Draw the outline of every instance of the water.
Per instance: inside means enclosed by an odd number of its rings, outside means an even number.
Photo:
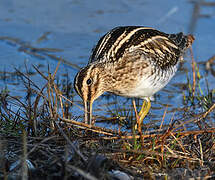
[[[92,48],[101,36],[109,30],[116,26],[127,25],[141,25],[153,27],[168,33],[174,33],[182,31],[188,34],[189,28],[193,21],[192,16],[194,4],[187,0],[174,1],[170,0],[155,1],[149,0],[116,0],[93,0],[89,1],[73,0],[50,0],[45,2],[41,0],[34,1],[24,0],[15,1],[11,0],[0,0],[0,61],[1,63],[0,72],[13,72],[15,68],[25,72],[25,63],[29,70],[35,71],[31,65],[42,66],[41,70],[47,72],[48,65],[53,73],[58,61],[42,53],[30,54],[26,52],[26,44],[38,48],[55,48],[60,51],[46,53],[65,59],[68,63],[83,67],[87,62]],[[168,123],[173,116],[175,119],[183,117],[181,112],[174,109],[184,108],[183,99],[183,92],[186,96],[188,93],[186,88],[184,89],[176,85],[181,84],[186,86],[187,80],[186,71],[189,77],[192,77],[191,60],[189,53],[185,58],[186,61],[169,84],[163,90],[156,94],[150,113],[146,121],[154,121],[159,123],[168,103],[168,112],[164,120]],[[200,6],[200,14],[208,14],[211,18],[197,18],[196,23],[192,26],[196,40],[193,45],[193,49],[194,57],[197,62],[205,61],[215,54],[215,22],[215,6]],[[111,97],[107,102],[107,98],[99,98],[94,104],[94,110],[100,109],[94,112],[94,115],[103,115],[109,110],[115,111],[115,105],[108,107],[103,104],[117,100],[117,104],[122,105],[126,108],[131,108],[131,101],[120,97]],[[22,84],[17,85],[18,81],[14,78],[7,80],[0,80],[0,91],[7,86],[10,90],[12,95],[25,96],[24,88]],[[67,64],[61,63],[58,73],[58,77],[67,72],[72,80],[77,72],[77,68]],[[210,89],[215,89],[214,78],[210,73],[206,76]],[[45,81],[39,75],[31,77],[34,82],[40,86],[44,85]],[[73,115],[76,116],[83,114],[81,110],[74,109]],[[204,91],[206,91],[205,78],[200,81]],[[202,75],[205,75],[204,65],[200,65],[200,71]],[[75,100],[80,102],[80,98],[76,95]],[[109,114],[105,116],[113,116]]]

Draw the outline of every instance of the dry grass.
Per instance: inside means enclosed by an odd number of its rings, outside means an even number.
[[[118,129],[116,130],[94,126],[90,126],[79,121],[80,117],[73,117],[73,106],[83,109],[74,99],[75,94],[68,76],[64,82],[58,82],[56,76],[59,67],[59,63],[52,74],[48,68],[47,74],[42,73],[37,67],[33,67],[36,71],[46,82],[43,87],[40,87],[31,80],[31,73],[26,69],[26,73],[21,72],[17,69],[15,73],[10,73],[0,72],[0,79],[4,80],[10,77],[19,77],[24,85],[26,92],[25,100],[15,96],[10,95],[9,89],[5,88],[0,94],[0,179],[88,179],[92,180],[103,179],[112,179],[119,174],[125,178],[126,175],[136,179],[187,179],[191,178],[202,179],[211,179],[215,178],[215,129],[214,124],[215,116],[214,112],[215,106],[215,91],[208,88],[207,92],[203,91],[200,83],[201,77],[198,65],[195,61],[191,50],[192,64],[191,62],[192,73],[191,77],[187,77],[186,91],[188,95],[184,94],[184,114],[189,114],[189,116],[184,116],[180,119],[173,118],[167,126],[164,122],[168,107],[165,110],[159,126],[150,128],[150,131],[145,130],[139,131],[134,128],[136,120],[134,116],[129,116],[130,110],[124,108],[121,110],[115,109],[110,111],[114,118],[103,117],[103,119],[117,119]],[[17,38],[5,37],[0,37],[1,40],[17,45],[18,50],[42,60],[47,57],[69,65],[75,68],[79,68],[77,65],[70,63],[63,59],[51,54],[51,52],[58,52],[62,49],[42,48],[36,48],[31,45]],[[189,29],[190,33],[193,33],[199,18],[203,16],[200,11],[200,6],[214,6],[214,3],[207,3],[203,1],[193,1],[194,6]],[[206,70],[214,76],[214,55],[206,63]],[[125,119],[129,119],[130,127],[133,131],[121,131],[121,127],[127,126]],[[47,32],[37,39],[37,43],[45,39],[49,32]],[[203,112],[194,112],[197,106]],[[124,116],[118,116],[118,112]]]
[[[190,83],[190,94],[187,100],[193,103],[197,100],[203,104],[206,104],[203,113],[196,114],[191,118],[181,121],[172,120],[168,125],[163,126],[167,108],[164,112],[160,126],[157,130],[149,131],[144,131],[141,135],[135,129],[130,133],[125,131],[115,130],[88,125],[78,121],[72,114],[72,108],[77,105],[73,100],[74,95],[73,90],[68,82],[64,85],[56,84],[56,75],[59,67],[59,63],[52,74],[49,69],[47,75],[43,74],[38,68],[34,67],[38,73],[47,83],[42,87],[38,87],[30,78],[27,73],[17,71],[25,86],[26,90],[26,99],[25,103],[16,97],[10,96],[7,90],[1,92],[1,107],[0,112],[1,134],[0,149],[1,153],[0,160],[2,165],[0,171],[0,177],[5,179],[16,178],[48,178],[65,179],[113,179],[114,172],[118,172],[124,173],[137,179],[147,178],[154,179],[167,179],[195,177],[204,178],[215,177],[215,127],[208,125],[207,120],[214,121],[214,115],[213,111],[215,107],[214,97],[205,100],[206,94],[201,94],[199,86],[199,71],[193,58],[193,84]],[[16,112],[9,108],[12,105],[18,107]],[[198,127],[193,130],[186,129],[188,127]]]

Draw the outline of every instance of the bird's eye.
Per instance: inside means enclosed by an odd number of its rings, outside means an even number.
[[[86,83],[88,86],[92,84],[92,79],[90,77],[86,82]]]

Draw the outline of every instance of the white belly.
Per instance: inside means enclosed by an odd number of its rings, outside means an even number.
[[[170,71],[164,72],[163,74],[161,73],[158,75],[157,73],[152,75],[149,77],[142,77],[142,78],[138,84],[137,84],[136,88],[131,91],[126,95],[130,97],[135,97],[144,99],[144,98],[153,96],[153,95],[167,85],[168,83],[171,79],[175,73],[177,69],[177,67],[175,67]]]

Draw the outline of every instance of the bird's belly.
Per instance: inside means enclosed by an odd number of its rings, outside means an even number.
[[[168,71],[164,71],[157,74],[157,73],[154,74],[147,77],[147,76],[140,78],[139,83],[137,83],[136,87],[125,93],[124,96],[131,97],[141,98],[144,99],[144,98],[153,96],[153,95],[167,85],[167,84],[171,79],[175,73],[176,69],[176,67]]]

